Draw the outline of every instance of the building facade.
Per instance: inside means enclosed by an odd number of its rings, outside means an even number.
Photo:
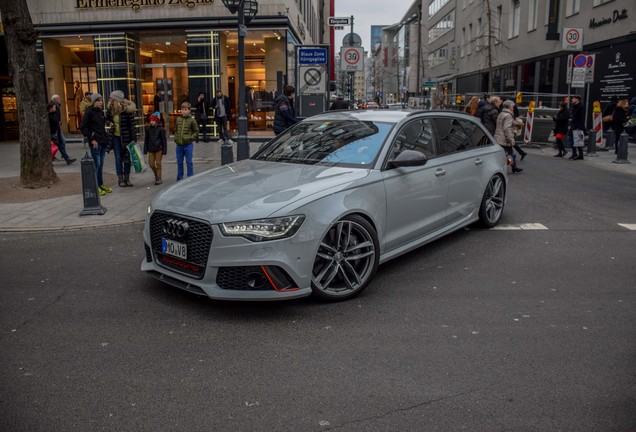
[[[636,96],[636,57],[631,53],[636,52],[636,0],[416,0],[407,8],[400,23],[384,28],[381,45],[374,50],[375,79],[391,92],[397,92],[402,101],[423,99],[433,106],[453,104],[457,94],[509,93],[550,94],[578,93],[605,104],[611,97],[630,98]],[[594,72],[590,83],[583,88],[569,87],[568,71],[572,65],[567,62],[579,54],[593,55]],[[563,44],[566,33],[578,39],[577,44]],[[403,74],[400,84],[391,76]]]
[[[57,93],[63,97],[62,116],[66,121],[63,127],[66,132],[77,132],[79,124],[79,102],[85,91],[98,92],[106,97],[114,90],[121,90],[140,108],[140,119],[157,110],[166,115],[170,125],[177,114],[182,101],[195,102],[197,93],[204,92],[210,99],[219,88],[238,106],[238,15],[230,13],[221,0],[27,0],[33,22],[39,32],[39,52],[48,97]],[[256,116],[251,119],[250,127],[265,127],[267,112],[271,110],[274,95],[281,93],[283,84],[296,85],[296,46],[329,43],[328,15],[332,15],[333,0],[257,0],[258,11],[248,26],[245,38],[245,86],[255,90],[257,97]],[[10,127],[11,111],[15,109],[15,99],[8,76],[1,79],[3,98],[1,130]],[[1,139],[16,139],[6,134]]]

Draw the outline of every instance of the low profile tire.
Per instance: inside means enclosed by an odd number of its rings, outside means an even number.
[[[358,215],[350,215],[334,223],[329,229],[322,240],[315,258],[312,275],[312,289],[315,296],[328,301],[340,301],[354,297],[364,290],[369,284],[377,269],[379,261],[379,245],[376,232],[368,221]]]
[[[483,196],[479,212],[479,219],[481,225],[487,228],[491,228],[497,225],[502,217],[505,200],[505,184],[503,178],[498,175],[494,175],[489,181]]]

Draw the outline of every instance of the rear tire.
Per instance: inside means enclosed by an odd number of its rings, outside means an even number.
[[[479,220],[481,225],[487,228],[492,228],[498,224],[502,216],[504,207],[506,190],[505,189],[505,183],[503,179],[500,175],[494,175],[489,181],[483,196],[479,212]]]
[[[349,215],[336,222],[329,229],[322,240],[316,255],[312,275],[312,290],[315,296],[327,301],[340,301],[349,299],[357,295],[367,287],[375,273],[379,263],[379,245],[376,232],[370,223],[365,219],[357,215]]]

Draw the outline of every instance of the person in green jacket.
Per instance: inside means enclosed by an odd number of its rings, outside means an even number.
[[[188,101],[181,104],[181,116],[176,119],[174,140],[176,145],[176,155],[178,172],[177,173],[177,181],[182,180],[184,175],[183,168],[183,159],[185,158],[187,170],[187,177],[193,176],[193,141],[198,137],[199,131],[196,119],[190,115],[191,109],[191,105]]]

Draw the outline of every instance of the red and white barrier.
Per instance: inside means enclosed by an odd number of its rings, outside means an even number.
[[[530,142],[531,141],[533,124],[534,112],[534,107],[533,107],[528,111],[525,124],[525,128],[524,137],[523,139],[526,144]]]
[[[595,139],[597,148],[603,147],[603,129],[602,114],[599,112],[593,112],[593,126],[595,133]]]

